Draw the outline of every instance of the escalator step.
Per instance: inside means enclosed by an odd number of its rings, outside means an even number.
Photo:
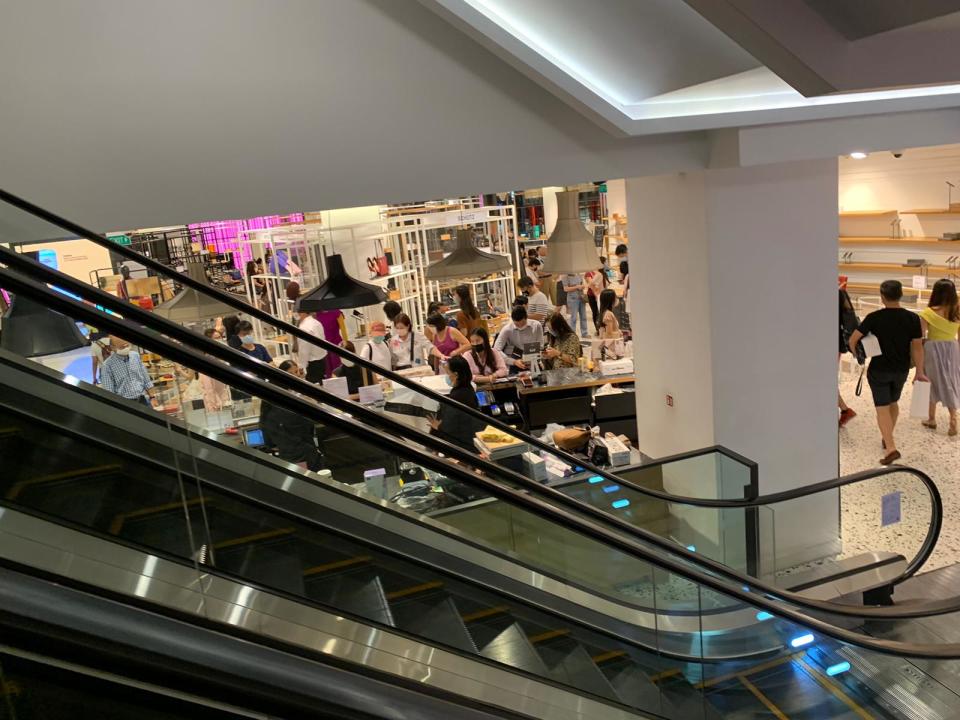
[[[303,577],[310,577],[317,576],[329,573],[334,573],[338,571],[351,569],[372,562],[372,556],[366,555],[331,562],[321,565],[311,567],[303,571]]]
[[[593,662],[598,665],[598,666],[611,661],[628,657],[626,651],[620,650],[615,650],[592,656]]]
[[[475,624],[469,628],[481,655],[502,664],[541,676],[549,676],[549,671],[540,655],[529,642],[522,628],[508,618],[500,618],[507,622],[488,625]]]
[[[550,672],[550,676],[557,681],[587,692],[612,700],[620,700],[618,694],[605,676],[595,664],[587,651],[565,632],[548,640],[540,640],[535,646]]]
[[[628,657],[622,656],[619,661],[605,661],[601,669],[620,701],[627,705],[670,717],[663,711],[661,693],[657,686],[653,684],[643,671],[631,662]]]
[[[491,618],[509,612],[509,607],[505,606],[495,606],[463,615],[462,619],[465,624],[473,623]]]
[[[302,570],[302,560],[298,552],[296,543],[282,541],[264,546],[259,544],[235,546],[215,553],[215,564],[217,568],[272,589],[282,590],[301,597],[307,597]]]
[[[431,581],[403,589],[386,593],[387,599],[391,601],[399,600],[414,595],[418,595],[440,589],[444,586],[443,581]]]
[[[570,633],[570,629],[558,629],[544,632],[528,636],[529,641],[534,645],[551,641],[560,638],[564,638],[568,637]]]
[[[185,501],[175,501],[154,506],[141,508],[130,512],[115,515],[109,526],[109,533],[115,535],[119,535],[125,524],[128,520],[136,520],[153,515],[157,515],[181,509],[185,507],[192,507],[198,505],[202,502],[202,498],[196,497]]]
[[[236,547],[244,545],[248,545],[284,537],[289,536],[295,533],[295,528],[290,527],[286,528],[279,528],[234,538],[218,542],[214,544],[214,550],[222,550]]]
[[[470,653],[477,653],[478,649],[462,621],[452,598],[442,595],[431,595],[426,597],[414,596],[392,606],[392,612],[398,627],[419,636],[455,647]]]
[[[28,488],[32,488],[44,484],[78,480],[88,478],[97,478],[106,474],[118,472],[122,467],[117,464],[109,464],[76,469],[54,473],[17,482],[8,491],[5,496],[6,500],[15,501]]]
[[[379,578],[373,570],[359,565],[353,572],[342,572],[331,575],[322,574],[304,575],[306,596],[336,609],[351,613],[385,625],[395,626],[393,615]]]

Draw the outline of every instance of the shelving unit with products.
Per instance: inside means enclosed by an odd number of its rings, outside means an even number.
[[[250,257],[265,259],[264,272],[252,276],[252,280],[262,280],[267,287],[262,308],[279,319],[289,320],[293,302],[287,298],[287,286],[294,281],[299,283],[302,292],[319,285],[325,276],[322,258],[325,252],[330,253],[330,233],[318,223],[299,223],[256,230],[240,230],[240,240]],[[267,346],[275,358],[287,357],[290,352],[289,338],[284,334],[278,334],[274,328],[255,319],[254,324],[256,338]],[[248,279],[245,285],[247,301],[253,305],[261,300],[255,294],[253,283]]]
[[[391,213],[389,207],[384,217],[385,231],[381,236],[389,239],[405,266],[413,270],[418,294],[422,301],[411,317],[415,325],[422,326],[425,320],[425,310],[430,301],[443,299],[454,305],[452,289],[461,283],[471,287],[475,302],[482,308],[486,308],[488,299],[496,308],[509,309],[515,296],[515,272],[521,265],[516,232],[516,208],[512,205],[463,206],[431,211],[425,207],[422,213],[405,212],[402,216]],[[441,282],[427,280],[425,275],[426,267],[448,255],[448,244],[455,228],[473,225],[482,239],[476,246],[482,250],[507,256],[510,260],[512,270],[491,277],[483,278],[465,278]]]
[[[904,302],[922,304],[929,300],[929,289],[935,280],[942,277],[960,281],[960,241],[943,239],[943,235],[960,231],[960,211],[927,211],[866,210],[841,212],[838,263],[838,275],[846,280],[846,287],[852,296],[878,296],[880,283],[887,279],[898,279],[904,285]],[[937,234],[913,235],[914,230],[903,228],[904,216],[925,215],[909,223],[910,227]]]

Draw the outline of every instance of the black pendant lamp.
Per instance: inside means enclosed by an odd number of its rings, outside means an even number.
[[[90,344],[78,328],[74,320],[24,295],[17,295],[3,318],[0,346],[5,350],[26,358],[57,354],[81,348]]]
[[[206,320],[235,314],[236,310],[214,298],[204,294],[192,288],[187,287],[169,300],[157,306],[153,312],[158,315],[167,319],[181,324]],[[196,262],[187,262],[187,275],[193,279],[209,286],[202,263]]]
[[[457,231],[455,249],[446,257],[428,266],[425,271],[425,277],[429,280],[448,280],[469,277],[481,277],[489,274],[510,271],[511,264],[508,256],[483,251],[475,247],[473,240],[474,233],[472,229],[464,228]]]
[[[304,312],[316,312],[328,310],[365,307],[382,303],[387,299],[386,292],[379,286],[355,280],[346,273],[341,255],[333,254],[326,257],[327,277],[318,287],[302,295],[298,302],[298,308]]]

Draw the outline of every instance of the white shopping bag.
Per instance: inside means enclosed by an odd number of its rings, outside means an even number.
[[[879,356],[882,354],[878,337],[870,333],[861,338],[861,343],[867,357],[874,357]]]
[[[927,419],[929,413],[930,391],[931,387],[929,382],[918,381],[913,383],[913,390],[910,408],[910,417]]]

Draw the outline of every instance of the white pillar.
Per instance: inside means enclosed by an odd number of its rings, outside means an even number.
[[[653,456],[663,456],[717,443],[759,462],[761,494],[801,487],[834,477],[838,469],[836,394],[837,161],[828,159],[627,180],[627,211],[630,222],[631,309],[637,379],[637,408],[640,449]],[[775,509],[777,554],[782,564],[803,561],[837,551],[838,499],[832,492],[805,504]],[[667,407],[667,394],[673,397],[674,407]]]

